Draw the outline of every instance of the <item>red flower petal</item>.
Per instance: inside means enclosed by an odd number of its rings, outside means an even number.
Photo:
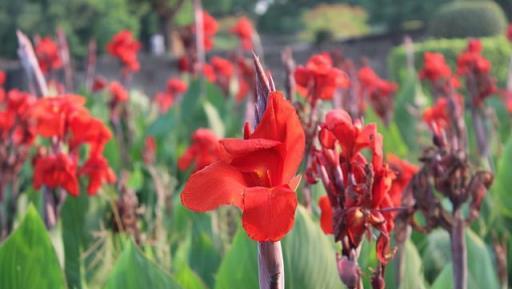
[[[246,184],[243,176],[238,170],[231,166],[222,162],[218,162],[210,165],[192,175],[186,184],[181,196],[182,204],[186,207],[194,211],[202,212],[214,209],[223,205],[233,205],[242,208],[242,197]]]
[[[244,195],[243,202],[243,214],[242,216],[243,226],[249,236],[254,240],[262,242],[265,241],[277,241],[283,238],[292,228],[294,220],[295,211],[297,204],[296,194],[287,186],[281,186],[272,188],[258,187],[247,188]]]
[[[321,211],[320,220],[321,227],[324,233],[327,234],[333,234],[333,227],[334,229],[333,220],[333,211],[329,199],[327,195],[324,195],[319,198],[318,205]]]

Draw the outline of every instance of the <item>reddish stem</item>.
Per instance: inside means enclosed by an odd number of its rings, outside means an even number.
[[[258,242],[258,252],[259,274],[259,285],[260,289],[285,289],[284,282],[284,265],[282,253],[281,242],[279,241],[277,242]]]
[[[461,213],[460,209],[457,209],[454,214],[454,217],[450,233],[451,245],[452,257],[453,271],[454,289],[467,289],[467,255],[465,239],[464,233],[464,229],[465,223]]]

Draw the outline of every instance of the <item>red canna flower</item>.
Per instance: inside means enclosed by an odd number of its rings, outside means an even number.
[[[349,84],[349,80],[344,72],[332,66],[332,59],[327,53],[323,53],[312,56],[308,61],[305,67],[301,66],[297,67],[294,74],[296,83],[301,94],[305,95],[309,98],[327,100],[332,99],[334,93],[337,88],[346,88]]]
[[[235,96],[235,99],[240,102],[252,91],[255,89],[254,84],[255,74],[253,66],[251,61],[242,57],[238,57],[235,62],[238,81],[238,90]]]
[[[106,159],[100,154],[96,154],[92,153],[91,156],[79,170],[78,174],[86,176],[89,180],[87,188],[87,191],[90,196],[94,196],[100,188],[104,183],[108,183],[113,184],[116,180],[116,176],[114,172],[110,167]]]
[[[446,64],[445,59],[443,54],[434,52],[424,52],[424,65],[422,69],[419,73],[420,79],[427,79],[433,82],[437,81],[441,79],[446,80],[451,78],[452,74],[450,67]]]
[[[112,40],[108,43],[106,48],[108,53],[113,56],[119,59],[123,66],[126,72],[135,72],[140,69],[140,65],[137,58],[137,54],[140,48],[141,48],[141,44],[135,39],[131,31],[127,30],[122,30],[113,36]]]
[[[41,38],[36,41],[35,50],[36,55],[42,72],[46,74],[52,70],[55,70],[61,68],[63,64],[59,53],[59,49],[58,45],[50,36]]]
[[[77,95],[61,95],[61,96],[41,98],[34,105],[32,109],[32,115],[34,118],[36,123],[35,132],[42,137],[56,137],[63,138],[68,130],[69,122],[73,115],[81,114],[86,112],[83,106],[86,100],[82,97]]]
[[[457,73],[461,75],[466,75],[474,70],[478,73],[489,73],[491,68],[491,63],[481,55],[482,49],[483,49],[480,41],[476,39],[472,39],[468,41],[468,46],[466,50],[457,57]]]
[[[242,46],[242,48],[246,50],[250,50],[253,48],[253,44],[252,40],[253,38],[254,30],[253,26],[251,22],[247,17],[244,16],[240,18],[239,19],[235,25],[231,30],[231,32],[238,36],[241,42]]]
[[[210,64],[205,64],[203,68],[203,73],[206,78],[210,82],[217,84],[225,93],[227,95],[229,91],[230,83],[235,71],[233,64],[229,60],[216,56],[215,56],[210,60]]]
[[[218,30],[218,24],[214,17],[213,17],[205,11],[203,11],[203,27],[204,43],[204,47],[206,52],[210,51],[213,47],[213,38],[217,32]]]
[[[127,101],[129,98],[128,92],[126,90],[119,82],[115,81],[114,81],[109,84],[109,91],[112,97],[112,101],[116,103],[121,103]]]
[[[73,151],[81,145],[86,144],[90,145],[92,155],[98,155],[102,153],[105,146],[112,137],[112,134],[108,128],[102,121],[89,115],[88,113],[74,114],[69,123],[69,129],[71,133],[71,137],[69,141],[70,150]]]
[[[153,136],[149,136],[145,138],[145,141],[143,155],[143,160],[146,165],[150,165],[154,163],[155,161],[156,150],[157,148],[155,139]]]
[[[92,89],[93,92],[97,92],[102,90],[106,88],[108,84],[106,79],[102,77],[95,77],[93,82]]]
[[[62,153],[60,153],[55,155],[43,156],[38,157],[35,161],[33,184],[34,188],[39,189],[44,185],[49,188],[54,189],[59,187],[65,190],[70,194],[74,196],[79,196],[79,186],[76,174],[76,163],[69,155]]]
[[[212,65],[205,63],[203,66],[203,75],[209,82],[214,83],[215,83],[216,79],[216,75]]]
[[[181,94],[187,91],[188,87],[187,84],[180,79],[174,78],[172,78],[168,80],[167,85],[167,91],[173,94]]]
[[[298,183],[298,178],[294,176],[302,160],[304,149],[305,138],[303,129],[293,106],[278,92],[271,92],[268,98],[267,107],[261,121],[251,135],[246,124],[245,139],[225,139],[220,142],[225,154],[221,160],[214,163],[193,174],[187,182],[181,195],[182,203],[188,208],[195,211],[208,211],[223,205],[234,205],[242,210],[242,224],[249,237],[257,241],[278,241],[292,228],[297,200],[294,190]]]
[[[450,125],[448,101],[446,98],[440,98],[436,101],[435,105],[426,109],[423,114],[423,120],[429,127],[435,135],[439,135],[442,131]]]
[[[372,68],[368,66],[364,66],[358,71],[358,76],[361,86],[362,97],[363,99],[367,97],[374,108],[377,114],[386,124],[390,121],[393,110],[394,102],[394,95],[398,88],[396,83],[382,79],[378,76]]]
[[[157,105],[160,112],[161,113],[165,113],[173,106],[174,102],[174,95],[173,95],[166,91],[162,92],[158,92],[154,97],[155,102]]]
[[[211,130],[202,128],[197,130],[196,130],[192,136],[192,143],[190,146],[178,160],[178,168],[183,171],[187,170],[190,166],[194,164],[194,171],[198,171],[211,164],[217,161],[220,157],[220,150],[219,141],[217,137]]]
[[[6,74],[5,72],[0,70],[0,86],[3,86],[5,84],[6,78]]]

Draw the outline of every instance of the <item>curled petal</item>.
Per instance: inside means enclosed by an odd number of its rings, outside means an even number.
[[[191,210],[201,212],[211,210],[223,205],[233,205],[242,208],[242,196],[246,185],[242,174],[230,165],[220,162],[216,162],[193,174],[188,181],[181,195],[182,204]]]
[[[295,194],[287,185],[272,188],[258,187],[246,188],[243,199],[243,213],[242,218],[243,226],[250,238],[254,240],[262,242],[267,241],[277,241],[283,238],[291,229],[293,225],[296,206],[297,206],[297,199]]]

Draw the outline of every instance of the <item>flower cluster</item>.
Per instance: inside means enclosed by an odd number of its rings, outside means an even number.
[[[203,73],[205,77],[209,82],[214,83],[220,87],[224,92],[227,96],[229,93],[230,85],[232,78],[234,75],[235,69],[232,63],[228,60],[217,56],[213,56],[209,63],[205,64],[203,68]]]
[[[155,102],[158,106],[160,113],[164,113],[168,111],[172,107],[176,100],[176,98],[186,92],[188,88],[187,84],[180,79],[174,78],[170,78],[167,82],[166,91],[158,92],[154,98]]]
[[[123,70],[125,73],[138,71],[140,69],[140,65],[137,58],[137,54],[140,48],[141,48],[141,44],[134,37],[131,31],[127,30],[122,30],[113,36],[112,40],[108,43],[106,48],[108,53],[113,56],[119,59],[119,60],[123,66]]]
[[[246,16],[239,18],[239,19],[235,25],[230,31],[234,34],[239,38],[241,43],[241,47],[245,50],[251,50],[253,47],[253,36],[255,32],[253,26],[251,22]]]
[[[332,99],[335,91],[339,88],[345,88],[349,86],[349,81],[345,73],[339,69],[333,67],[333,63],[331,57],[326,53],[324,53],[315,55],[310,58],[305,66],[300,66],[296,68],[294,75],[297,86],[299,92],[307,98],[310,103],[320,99],[323,100],[328,100]]]
[[[395,212],[400,205],[402,190],[398,187],[392,190],[395,174],[383,160],[382,137],[378,132],[375,124],[364,125],[358,120],[354,121],[346,111],[337,109],[329,112],[321,126],[319,137],[321,148],[314,151],[314,160],[308,170],[312,171],[312,175],[320,178],[328,194],[319,198],[319,206],[321,210],[321,227],[326,234],[334,234],[334,239],[342,243],[342,257],[337,260],[341,269],[357,264],[357,255],[358,249],[364,236],[369,235],[372,229],[379,232],[377,243],[377,256],[383,267],[393,255],[390,245],[390,234],[394,227]],[[348,287],[351,279],[358,276],[346,276],[340,271],[340,276]],[[369,161],[363,152],[366,148],[372,155]]]
[[[63,64],[60,54],[58,45],[51,37],[47,36],[42,38],[36,38],[35,47],[35,51],[41,71],[45,74],[47,74],[50,72],[61,68]]]
[[[424,57],[424,65],[422,69],[419,73],[420,80],[428,80],[430,83],[437,97],[444,96],[460,86],[458,78],[452,73],[451,69],[446,62],[443,54],[434,52],[425,52]]]
[[[466,50],[461,53],[457,58],[457,73],[461,76],[465,78],[467,87],[472,99],[472,105],[476,107],[481,107],[485,99],[497,91],[495,79],[490,75],[491,67],[491,63],[482,54],[483,48],[480,40],[474,39],[470,39],[468,43]]]
[[[107,161],[103,156],[104,147],[111,137],[111,132],[100,120],[92,116],[84,106],[86,99],[76,95],[59,95],[61,96],[43,98],[36,101],[30,109],[31,116],[34,121],[34,131],[37,135],[49,140],[52,144],[49,148],[41,150],[34,160],[34,173],[33,184],[36,189],[46,186],[51,189],[62,188],[75,197],[79,194],[79,186],[78,177],[85,176],[88,180],[87,193],[94,196],[104,183],[113,183],[116,178]],[[87,158],[82,164],[80,161],[81,149],[84,145],[88,146]]]
[[[182,203],[188,208],[195,211],[208,211],[223,205],[234,205],[242,210],[242,223],[245,230],[252,239],[259,241],[278,241],[292,228],[297,204],[297,199],[294,191],[298,184],[298,178],[294,176],[302,160],[305,139],[303,130],[294,108],[280,92],[271,92],[268,96],[266,109],[256,129],[251,133],[247,123],[245,127],[244,139],[222,139],[219,145],[222,151],[221,159],[207,166],[193,174],[189,179],[181,195]]]
[[[216,20],[216,19],[209,14],[207,12],[203,11],[202,15],[204,44],[205,51],[210,51],[213,47],[214,42],[213,39],[218,30],[218,24]]]
[[[397,89],[397,84],[393,82],[384,80],[378,76],[372,68],[368,66],[359,68],[358,77],[360,84],[361,99],[368,99],[377,114],[386,124],[391,120],[394,102],[394,95]]]
[[[198,171],[220,159],[220,153],[219,139],[212,130],[201,128],[195,131],[192,136],[192,143],[180,157],[178,160],[178,167],[182,172],[193,166],[194,171]]]

